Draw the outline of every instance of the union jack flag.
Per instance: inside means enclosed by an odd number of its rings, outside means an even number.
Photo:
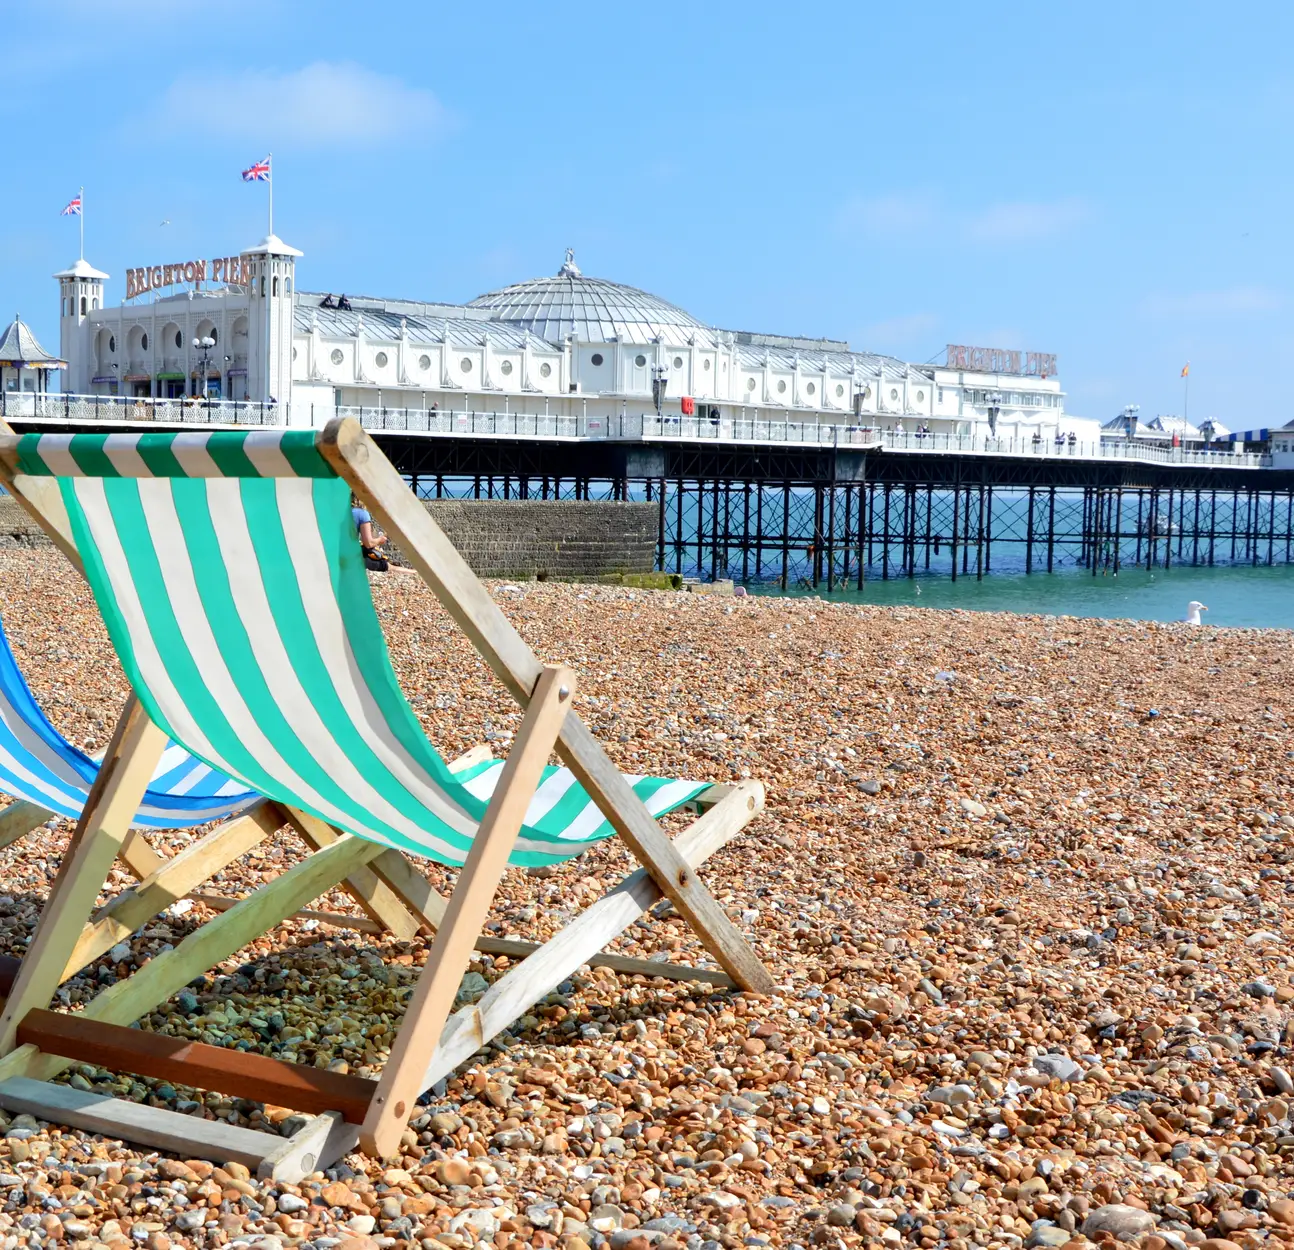
[[[60,214],[65,216],[74,215],[78,216],[82,214],[82,197],[78,193],[65,207]]]
[[[271,176],[271,160],[268,156],[261,161],[256,162],[250,167],[242,172],[242,178],[244,182],[261,181],[269,181]]]

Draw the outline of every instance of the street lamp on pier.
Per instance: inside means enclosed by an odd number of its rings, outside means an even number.
[[[659,418],[661,414],[662,408],[666,393],[668,381],[668,372],[665,366],[658,363],[652,365],[652,391],[653,401]]]
[[[1000,392],[995,391],[986,395],[988,421],[991,437],[996,438],[997,423],[1003,398]]]
[[[1133,404],[1127,404],[1124,408],[1123,413],[1127,438],[1130,442],[1134,439],[1138,421],[1139,405]]]
[[[215,338],[209,336],[193,337],[192,344],[194,349],[201,352],[202,388],[202,398],[206,399],[208,395],[208,383],[210,352],[216,345]]]

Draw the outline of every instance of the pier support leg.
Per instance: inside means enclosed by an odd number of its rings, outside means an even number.
[[[1034,534],[1034,523],[1036,496],[1036,488],[1031,485],[1028,490],[1026,533],[1025,571],[1027,575],[1032,573]]]
[[[1048,512],[1047,572],[1052,574],[1054,566],[1055,522],[1056,489],[1053,485],[1049,489]]]

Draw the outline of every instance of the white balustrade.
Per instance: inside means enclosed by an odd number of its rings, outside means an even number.
[[[0,395],[0,416],[10,419],[93,426],[113,423],[212,426],[290,426],[313,429],[334,416],[355,417],[367,430],[449,437],[637,441],[690,441],[870,449],[901,453],[982,455],[1047,459],[1122,460],[1152,464],[1253,469],[1270,466],[1270,457],[1261,454],[1152,445],[1120,439],[1092,441],[1016,436],[1001,439],[979,434],[898,432],[870,425],[740,416],[676,416],[651,412],[567,415],[412,407],[321,407],[186,397],[172,399],[6,392]]]

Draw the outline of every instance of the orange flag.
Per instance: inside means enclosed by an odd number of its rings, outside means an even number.
[[[1189,375],[1190,367],[1190,362],[1187,362],[1182,368],[1180,376],[1184,378]]]

